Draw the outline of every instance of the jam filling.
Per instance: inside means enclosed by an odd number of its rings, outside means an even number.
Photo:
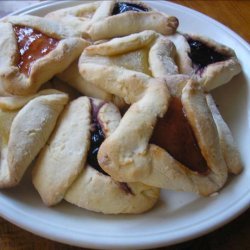
[[[87,161],[89,165],[101,173],[105,175],[109,176],[100,166],[97,159],[97,155],[100,147],[105,138],[102,128],[98,120],[97,116],[100,109],[105,103],[104,102],[97,106],[93,103],[92,99],[89,100],[91,100],[92,114],[92,118],[91,139],[91,143],[89,151],[87,158]],[[131,189],[126,182],[118,182],[119,187],[126,193],[129,194],[134,195],[133,191]]]
[[[152,136],[150,142],[159,146],[165,149],[168,153],[185,166],[191,170],[200,174],[207,174],[209,170],[205,160],[202,155],[195,137],[191,127],[185,115],[182,104],[180,99],[176,97],[172,97],[168,110],[164,117],[158,120]]]
[[[115,15],[123,13],[129,11],[141,12],[145,12],[150,11],[147,8],[141,5],[136,4],[132,3],[124,2],[119,2],[117,3],[116,3],[113,10],[112,15]]]
[[[98,113],[100,109],[104,104],[105,103],[101,103],[99,106],[94,105],[93,101],[90,99],[91,101],[92,111],[92,115],[91,134],[91,142],[89,151],[87,159],[87,162],[94,168],[98,171],[104,174],[104,175],[108,175],[100,166],[97,159],[97,155],[99,150],[99,148],[104,140],[105,140],[105,136],[102,129],[97,117]]]
[[[198,70],[199,70],[205,67],[210,64],[226,60],[228,59],[228,56],[222,54],[218,52],[213,48],[209,47],[204,43],[200,41],[192,39],[193,38],[188,37],[187,40],[187,41],[189,44],[191,50],[189,54],[189,56],[194,64],[196,65],[197,69]]]
[[[59,42],[59,40],[54,38],[49,37],[46,35],[32,28],[24,26],[15,25],[13,28],[16,35],[19,53],[20,54],[19,59],[17,65],[20,70],[20,72],[26,74],[24,75],[29,75],[30,73],[31,68],[34,62],[38,59],[46,55],[51,51],[56,48]]]

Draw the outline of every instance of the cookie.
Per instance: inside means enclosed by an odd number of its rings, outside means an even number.
[[[190,76],[196,81],[200,83],[207,92],[218,87],[230,81],[233,77],[241,72],[241,66],[239,62],[233,49],[219,43],[214,40],[195,34],[185,34],[177,33],[171,36],[167,38],[174,42],[177,52],[176,60],[179,70],[180,74],[186,74]]]
[[[83,39],[75,37],[70,37],[70,31],[66,29],[61,25],[45,18],[25,15],[27,16],[11,16],[4,19],[4,22],[0,22],[0,29],[2,34],[4,34],[0,39],[0,45],[2,48],[0,52],[0,56],[2,59],[0,63],[0,76],[1,88],[7,93],[15,95],[25,95],[34,94],[40,87],[44,83],[50,79],[55,75],[63,71],[80,55],[85,47],[90,44]]]
[[[98,156],[100,166],[116,180],[128,182],[137,181],[157,187],[194,192],[204,195],[209,195],[217,191],[225,185],[228,175],[228,169],[223,155],[217,128],[203,90],[200,84],[191,80],[177,88],[178,92],[174,93],[170,94],[167,88],[168,83],[150,77],[145,74],[110,65],[98,65],[82,61],[80,72],[84,78],[93,84],[101,86],[107,91],[123,98],[131,105],[116,130],[101,146]],[[170,139],[170,146],[174,145],[176,149],[170,149],[166,144]],[[175,120],[175,113],[182,122]],[[155,132],[154,128],[162,130],[159,133]],[[165,122],[168,128],[164,133]],[[185,130],[190,135],[183,134]],[[179,124],[178,129],[174,128]],[[170,120],[168,111],[170,111]],[[187,136],[191,137],[190,141]]]

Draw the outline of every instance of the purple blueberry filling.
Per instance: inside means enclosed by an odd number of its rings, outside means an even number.
[[[98,113],[101,108],[105,103],[106,102],[104,102],[97,106],[93,103],[92,99],[90,99],[91,103],[92,111],[92,118],[91,139],[91,143],[89,151],[87,158],[87,161],[89,165],[101,173],[105,175],[109,176],[100,166],[97,159],[97,155],[100,147],[102,143],[105,139],[105,136],[103,131],[101,125],[98,120]],[[120,188],[127,194],[129,194],[134,195],[134,194],[130,187],[129,187],[127,183],[123,182],[118,182]]]
[[[213,48],[209,47],[204,43],[200,41],[192,39],[193,38],[188,37],[187,40],[188,44],[189,42],[190,50],[189,57],[190,57],[193,63],[197,68],[197,71],[201,70],[207,66],[207,65],[218,62],[227,60],[228,58],[229,57],[218,52]]]
[[[97,155],[100,147],[105,138],[101,125],[98,120],[97,116],[100,109],[103,105],[105,103],[102,103],[98,106],[94,105],[93,101],[91,99],[92,109],[92,119],[91,138],[91,143],[87,159],[87,162],[94,168],[98,171],[106,175],[108,175],[100,166],[97,159]]]
[[[144,7],[144,6],[132,3],[124,2],[119,2],[117,3],[116,3],[112,13],[112,15],[115,15],[123,13],[129,11],[141,12],[145,12],[149,11],[148,8]]]

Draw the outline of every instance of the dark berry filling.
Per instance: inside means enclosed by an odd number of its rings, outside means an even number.
[[[117,3],[116,3],[112,13],[112,15],[115,15],[123,13],[129,11],[141,12],[145,12],[149,11],[148,8],[144,7],[144,6],[132,3],[124,2],[119,2]]]
[[[101,125],[98,120],[98,113],[101,107],[105,104],[104,102],[98,105],[98,106],[93,103],[92,99],[90,99],[91,101],[92,113],[92,117],[91,138],[91,143],[89,151],[87,158],[87,161],[89,165],[101,173],[105,175],[109,176],[100,166],[97,159],[97,155],[100,147],[102,143],[105,139],[105,136],[103,131]],[[126,182],[118,182],[119,187],[127,194],[135,195],[131,189]]]
[[[158,120],[152,136],[150,142],[155,144],[163,148],[178,161],[191,170],[200,174],[206,174],[210,171],[203,156],[201,153],[200,149],[192,129],[187,119],[180,99],[173,96],[169,105],[168,110],[164,117]]]
[[[189,56],[191,59],[193,63],[197,68],[197,70],[199,70],[205,67],[210,64],[218,62],[227,60],[229,56],[225,55],[224,55],[216,51],[214,48],[210,47],[209,47],[204,43],[200,41],[192,39],[193,38],[188,37],[187,40],[189,44],[190,48],[190,51]]]
[[[93,124],[93,131],[91,131],[91,142],[90,149],[89,151],[87,160],[90,165],[97,170],[102,173],[106,175],[108,174],[100,167],[100,166],[97,159],[97,155],[100,147],[105,138],[102,130],[99,124]]]
[[[97,159],[97,155],[100,147],[105,138],[102,128],[98,120],[97,116],[100,109],[103,105],[105,103],[102,103],[98,106],[94,105],[93,101],[91,99],[92,113],[92,118],[91,137],[91,143],[87,159],[87,162],[94,168],[98,171],[106,175],[108,175],[100,166]]]

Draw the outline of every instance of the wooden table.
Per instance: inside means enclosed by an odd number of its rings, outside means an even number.
[[[206,250],[246,250],[250,249],[250,209],[235,220],[222,228],[212,233],[194,240],[173,246],[160,249],[177,250],[183,249]],[[219,21],[232,29],[242,36],[246,41],[250,42],[250,34],[249,30],[250,24],[250,1],[244,0],[239,0],[229,1],[225,0],[221,1],[217,0],[196,1],[188,0],[172,0],[171,2],[177,3],[197,10]],[[0,249],[41,249],[46,250],[59,249],[63,250],[76,249],[81,249],[79,248],[70,246],[51,241],[34,235],[13,225],[5,220],[0,218]],[[3,11],[1,7],[2,3],[0,1],[0,15]],[[18,6],[23,5],[20,2]]]

